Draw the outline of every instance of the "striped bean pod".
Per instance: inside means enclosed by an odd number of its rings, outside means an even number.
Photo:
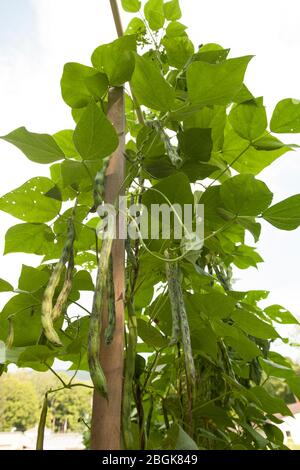
[[[95,209],[97,210],[100,205],[102,205],[104,199],[105,187],[105,177],[107,169],[109,165],[110,159],[110,157],[107,157],[103,159],[103,163],[102,167],[97,173],[94,182],[94,201]]]
[[[7,339],[6,340],[6,347],[7,349],[11,349],[13,347],[14,339],[14,332],[13,317],[11,316],[9,317],[8,318],[9,326]]]
[[[74,266],[74,255],[73,248],[72,246],[70,253],[70,255],[66,272],[65,281],[62,289],[58,297],[55,305],[52,311],[52,318],[53,322],[57,320],[60,316],[64,307],[68,300],[68,298],[72,289],[73,274]]]
[[[38,428],[37,439],[36,446],[36,450],[43,450],[44,448],[44,435],[46,423],[48,407],[48,397],[46,392],[44,399],[40,417]]]
[[[184,359],[187,382],[190,404],[190,406],[194,395],[196,379],[196,374],[192,349],[191,342],[190,329],[180,280],[180,272],[178,262],[169,262],[166,270],[169,289],[169,293],[173,319],[175,319],[175,326],[173,325],[173,335],[175,335],[174,340],[178,335],[178,316],[181,332],[181,338],[184,354]]]
[[[126,353],[125,368],[125,373],[123,389],[122,416],[122,430],[124,445],[126,450],[133,449],[133,438],[131,426],[131,413],[132,391],[132,385],[134,380],[136,356],[137,334],[137,321],[133,303],[129,300],[127,305],[128,317],[128,341]]]
[[[53,299],[55,292],[60,280],[64,267],[70,256],[70,252],[72,251],[75,237],[75,233],[73,221],[70,217],[68,224],[68,231],[67,240],[64,247],[62,255],[59,261],[56,265],[51,275],[50,279],[46,288],[44,294],[42,302],[41,315],[41,319],[44,333],[47,339],[52,343],[57,346],[61,346],[62,344],[56,331],[53,325]],[[55,314],[58,315],[58,312]]]
[[[172,318],[172,334],[170,342],[170,346],[174,345],[174,344],[178,343],[180,336],[180,314],[178,302],[177,297],[178,279],[178,268],[176,263],[166,262],[166,273],[168,284],[169,299],[170,299]],[[169,258],[168,250],[165,253],[165,257]]]
[[[101,252],[99,257],[98,270],[95,290],[92,310],[90,320],[88,346],[88,359],[91,378],[95,388],[100,394],[106,398],[108,398],[106,379],[103,372],[100,362],[100,338],[102,326],[102,315],[107,289],[107,284],[109,267],[112,244],[112,237],[105,237],[102,242]]]
[[[105,331],[105,341],[109,346],[113,340],[116,324],[115,298],[114,282],[113,275],[113,262],[112,255],[110,255],[109,268],[108,272],[107,285],[107,292],[108,314],[108,325]]]

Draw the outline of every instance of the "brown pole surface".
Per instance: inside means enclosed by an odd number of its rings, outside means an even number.
[[[93,406],[91,436],[91,449],[96,450],[120,450],[121,434],[121,417],[124,357],[124,300],[125,278],[125,249],[124,240],[115,239],[113,246],[113,271],[116,305],[116,327],[113,342],[109,345],[105,345],[104,331],[108,321],[106,307],[103,312],[103,326],[101,336],[100,360],[107,382],[109,398],[108,402],[95,391],[93,401]],[[125,149],[125,124],[124,93],[123,88],[112,88],[109,93],[108,112],[108,117],[114,126],[119,136],[119,147],[112,155],[106,178],[105,197],[106,202],[114,204],[118,198],[125,175],[124,153]]]

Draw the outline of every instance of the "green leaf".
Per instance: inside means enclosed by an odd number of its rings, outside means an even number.
[[[95,68],[96,68],[107,75],[110,86],[121,86],[126,82],[130,80],[134,70],[135,64],[134,52],[136,52],[136,34],[131,35],[127,35],[117,39],[111,43],[99,46],[92,54],[92,62]]]
[[[45,361],[49,361],[55,357],[57,353],[51,349],[46,346],[42,345],[33,345],[35,346],[30,346],[25,349],[19,356],[17,364],[18,364],[18,367],[27,368],[31,368],[40,372],[47,371],[49,367],[45,365]]]
[[[187,36],[183,36],[172,38],[166,36],[162,41],[165,48],[169,65],[176,68],[181,69],[186,65],[188,61],[194,53],[194,46],[191,40]]]
[[[2,279],[0,279],[0,292],[10,292],[14,290],[13,286],[9,283],[6,281]]]
[[[187,36],[185,30],[186,32],[187,27],[181,23],[176,21],[172,22],[171,22],[166,29],[166,35],[170,38],[174,38],[182,36]]]
[[[300,133],[300,102],[299,100],[288,98],[290,99],[285,99],[279,102],[276,106],[271,119],[270,126],[271,131],[277,133]]]
[[[26,182],[25,184],[0,198],[0,210],[4,211],[24,221],[33,223],[46,222],[51,220],[59,213],[61,206],[61,202],[46,196],[45,194],[53,188],[54,184],[50,179],[43,177],[36,177]]]
[[[279,337],[279,336],[275,329],[269,324],[261,320],[252,313],[243,309],[236,309],[231,316],[234,321],[242,330],[251,335],[257,338],[266,339],[275,339]]]
[[[53,137],[56,142],[63,151],[65,156],[68,158],[71,158],[80,159],[80,156],[74,145],[73,139],[74,131],[72,130],[63,130],[53,135]]]
[[[118,146],[119,140],[116,131],[103,112],[96,104],[93,100],[85,110],[74,132],[74,144],[81,156],[85,160],[93,160],[105,157],[111,154]]]
[[[4,307],[0,315],[0,339],[5,341],[8,333],[8,323],[7,318],[13,315],[14,335],[14,347],[20,347],[34,345],[36,344],[40,336],[41,330],[41,315],[40,311],[41,305],[41,299],[37,298],[30,294],[19,294],[10,299]]]
[[[249,146],[249,141],[240,137],[240,136],[231,129],[225,131],[225,136],[223,150],[223,157],[227,163],[231,165],[233,169],[234,169],[240,173],[253,173],[255,176],[281,156],[290,150],[292,150],[287,146],[283,145],[279,145],[278,140],[271,136],[269,138],[263,137],[252,145]]]
[[[49,279],[50,274],[47,270],[34,268],[30,266],[23,265],[21,273],[19,280],[18,289],[29,292],[34,292],[38,290],[42,287],[46,285]]]
[[[268,414],[280,413],[284,416],[293,416],[292,412],[290,411],[288,407],[282,399],[271,395],[261,386],[256,386],[251,389],[251,393],[258,399],[262,406],[262,410]]]
[[[222,318],[226,319],[231,313],[235,309],[236,302],[233,298],[218,292],[213,292],[206,294],[195,294],[190,297],[190,301],[194,307],[196,311],[200,311],[205,314],[209,318]]]
[[[153,186],[153,189],[149,188],[143,195],[143,203],[146,207],[150,208],[151,204],[168,204],[166,199],[162,196],[165,195],[172,205],[176,203],[181,205],[188,204],[193,204],[194,199],[189,181],[185,174],[181,173],[177,173],[166,178],[160,181],[160,182]],[[180,188],[180,191],[177,189]],[[164,195],[159,194],[160,193]]]
[[[240,245],[235,248],[235,250],[232,254],[233,258],[233,263],[240,269],[246,269],[250,267],[257,267],[258,262],[259,263],[264,261],[263,260],[259,254],[255,251],[255,248],[244,245]]]
[[[142,35],[146,33],[146,27],[143,21],[139,18],[134,17],[131,21],[130,21],[124,34],[127,35],[131,35],[135,34],[138,35]]]
[[[174,21],[180,19],[182,15],[179,3],[179,0],[171,0],[166,3],[165,2],[163,6],[165,18],[170,21]]]
[[[135,70],[133,74],[131,82],[133,89],[133,91],[139,103],[151,108],[163,111],[167,111],[171,109],[175,99],[175,91],[166,81],[156,66],[144,57],[136,56],[136,61]]]
[[[147,322],[141,319],[137,320],[138,335],[144,342],[153,347],[157,349],[159,349],[167,345],[167,340],[158,330]]]
[[[287,380],[288,385],[292,391],[300,401],[300,377],[292,377]]]
[[[261,181],[255,179],[253,175],[247,174],[235,176],[225,181],[220,188],[220,195],[226,209],[239,216],[257,216],[267,209],[271,203],[273,195],[265,184]]]
[[[263,215],[264,219],[277,228],[283,230],[294,230],[300,226],[300,194],[290,197],[280,202],[269,208],[265,211]]]
[[[122,6],[123,9],[128,12],[134,13],[139,11],[141,7],[141,1],[139,0],[121,0]]]
[[[81,270],[75,274],[73,281],[73,288],[74,290],[83,291],[94,291],[95,288],[90,274],[88,271],[85,271]]]
[[[235,106],[232,110],[229,115],[229,119],[230,123],[235,131],[243,138],[252,141],[258,138],[263,134],[267,127],[267,120],[266,111],[264,106],[260,106],[255,103],[245,103]]]
[[[299,321],[286,309],[280,305],[272,305],[265,308],[264,311],[271,320],[276,322],[280,324],[299,324]]]
[[[181,151],[185,157],[194,161],[208,162],[210,160],[213,144],[211,136],[211,129],[190,128],[179,134],[179,143]]]
[[[201,61],[193,62],[189,67],[187,73],[187,78],[188,92],[191,103],[198,104],[202,106],[218,104],[226,105],[231,102],[242,87],[243,81],[247,66],[253,56],[247,56],[239,58],[230,59],[218,64],[212,64]]]
[[[42,255],[47,251],[49,244],[54,242],[54,235],[50,227],[45,224],[31,224],[18,224],[8,229],[5,238],[5,249],[4,254],[20,252]]]
[[[67,105],[73,108],[82,108],[88,105],[88,104],[92,98],[98,100],[106,94],[108,87],[108,81],[106,75],[97,71],[93,68],[77,63],[67,63],[64,67],[61,83],[62,96]],[[97,83],[97,92],[95,89],[95,83]],[[92,89],[90,79],[92,79]]]
[[[84,190],[91,187],[93,184],[93,180],[97,172],[101,167],[101,161],[96,160],[83,162],[69,160],[63,162],[61,166],[61,175],[62,179],[63,187],[72,186],[83,189]]]
[[[198,446],[192,438],[177,424],[173,424],[168,431],[168,433],[164,445],[163,449],[178,450],[199,450]]]
[[[42,164],[46,164],[61,160],[64,158],[64,152],[57,144],[52,136],[45,134],[30,133],[25,127],[21,127],[7,135],[0,138],[14,145],[24,153],[28,159],[34,162]]]
[[[156,31],[160,29],[164,26],[165,19],[164,15],[163,0],[148,0],[146,4],[145,3],[144,11],[145,17],[149,24],[150,28],[154,31]]]
[[[220,45],[218,49],[216,44],[208,44],[206,45],[201,47],[199,51],[194,57],[195,60],[207,62],[213,64],[219,63],[225,61],[230,51],[230,49],[223,49]]]
[[[232,337],[229,336],[225,338],[226,344],[233,348],[239,357],[240,357],[246,361],[250,361],[257,357],[261,355],[261,353],[259,349],[254,342],[249,339],[242,331],[238,332],[236,329],[236,336]]]

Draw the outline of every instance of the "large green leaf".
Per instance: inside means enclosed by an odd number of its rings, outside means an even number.
[[[279,336],[275,329],[269,324],[261,320],[252,313],[243,309],[236,309],[232,315],[232,318],[240,328],[248,334],[258,338],[265,339],[275,339],[279,337]]]
[[[97,71],[93,68],[77,63],[67,63],[64,67],[63,75],[61,81],[62,96],[65,102],[72,108],[81,108],[87,106],[91,99],[100,99],[107,92],[108,86],[108,81],[106,75]]]
[[[149,24],[150,28],[154,31],[156,31],[163,27],[165,20],[163,4],[163,0],[148,0],[146,4],[145,3],[144,11],[145,17]]]
[[[280,324],[299,324],[299,321],[285,308],[280,305],[272,305],[265,308],[264,311],[271,320],[276,322]]]
[[[34,292],[38,290],[42,287],[46,285],[49,279],[50,275],[49,271],[46,269],[34,268],[30,266],[23,265],[18,285],[18,289],[29,292]]]
[[[227,163],[231,165],[234,169],[240,173],[251,173],[256,175],[285,153],[291,150],[290,148],[282,143],[272,136],[265,136],[258,140],[252,145],[245,139],[244,139],[231,129],[225,131],[225,136],[223,150],[223,157]]]
[[[283,230],[294,230],[300,226],[300,194],[290,197],[280,202],[269,208],[265,211],[263,215],[264,219],[277,228]]]
[[[118,146],[119,140],[116,131],[103,112],[96,104],[93,100],[87,107],[78,123],[74,133],[74,144],[81,156],[85,160],[93,160],[102,158],[111,154]]]
[[[289,98],[281,101],[277,104],[273,113],[272,118],[270,124],[271,131],[277,133],[300,133],[300,101],[298,100]]]
[[[235,176],[225,181],[222,185],[220,191],[221,198],[226,209],[236,215],[243,216],[257,216],[267,209],[271,203],[273,195],[265,184],[261,181],[255,179],[253,175],[245,174]]]
[[[300,401],[300,378],[299,376],[297,377],[292,377],[287,380],[287,382],[292,391]]]
[[[7,318],[13,315],[14,337],[14,347],[18,347],[34,345],[36,344],[41,332],[41,316],[40,312],[41,304],[41,299],[29,294],[20,294],[10,299],[3,309],[0,315],[0,339],[5,341],[8,333],[8,323]]]
[[[97,172],[101,167],[101,161],[95,160],[82,162],[71,160],[67,160],[62,163],[61,167],[61,171],[62,183],[63,187],[71,186],[85,190],[93,185],[93,181],[95,176]]]
[[[18,367],[26,368],[30,368],[37,371],[42,372],[46,371],[50,368],[45,363],[46,360],[49,365],[53,362],[54,357],[57,355],[57,352],[50,348],[46,346],[42,345],[35,345],[33,346],[29,346],[19,355],[17,363]]]
[[[227,105],[232,101],[242,86],[247,66],[253,56],[246,56],[240,58],[230,59],[218,64],[211,64],[203,61],[193,62],[189,67],[187,73],[187,82],[190,101],[194,104],[198,104],[203,106],[217,104]]]
[[[182,15],[179,3],[179,0],[172,0],[165,2],[163,6],[164,10],[165,18],[170,21],[174,21],[180,19]]]
[[[51,220],[59,213],[61,206],[61,202],[46,196],[47,193],[53,188],[54,184],[50,179],[43,177],[36,177],[26,182],[25,184],[0,198],[0,210],[8,213],[24,221],[33,223],[46,222]]]
[[[213,292],[206,294],[195,294],[190,297],[190,301],[196,311],[204,313],[209,319],[216,318],[223,318],[225,319],[230,316],[231,312],[234,310],[236,302],[233,298],[219,292]]]
[[[80,156],[74,145],[73,139],[74,131],[70,129],[66,129],[68,130],[64,130],[60,131],[53,135],[53,137],[56,142],[63,151],[65,156],[68,158],[73,158],[80,159]]]
[[[138,335],[144,342],[153,347],[159,349],[167,345],[167,339],[154,327],[152,325],[141,319],[138,319],[137,322],[138,331]]]
[[[284,416],[293,416],[292,412],[290,411],[288,407],[283,400],[283,399],[273,396],[266,391],[262,386],[256,386],[251,389],[251,394],[257,399],[258,399],[262,407],[262,410],[269,414],[280,413]]]
[[[170,38],[166,36],[163,41],[163,44],[165,48],[169,65],[170,65],[179,69],[183,68],[194,53],[194,46],[191,40],[186,36],[181,36],[174,38]]]
[[[161,180],[160,182],[153,186],[153,189],[149,188],[143,195],[143,203],[147,208],[151,208],[151,204],[169,204],[165,198],[166,197],[172,205],[176,203],[181,205],[188,204],[193,204],[194,200],[190,184],[188,179],[184,173],[178,173]]]
[[[252,141],[258,138],[263,134],[267,127],[267,119],[265,107],[254,102],[251,103],[246,103],[240,104],[234,107],[230,113],[229,120],[232,126],[237,133],[242,137],[250,141]]]
[[[20,252],[42,255],[48,250],[49,244],[54,241],[54,235],[50,227],[45,224],[34,224],[27,223],[23,224],[18,224],[8,229],[5,238],[5,254]]]
[[[157,67],[147,59],[143,57],[136,56],[136,63],[134,72],[131,81],[134,93],[139,103],[154,109],[162,111],[166,111],[170,110],[174,102],[175,96],[175,91],[167,82],[162,75]]]
[[[6,281],[2,279],[0,279],[0,292],[10,292],[14,290],[13,286],[9,283]]]
[[[52,136],[45,134],[30,133],[25,127],[21,127],[7,135],[0,138],[14,145],[22,151],[26,156],[30,160],[37,163],[46,164],[61,160],[65,157],[63,150],[58,145]]]
[[[197,450],[199,449],[197,445],[193,439],[182,429],[180,425],[176,424],[173,424],[168,431],[167,437],[163,448],[172,450]]]
[[[138,12],[141,7],[141,1],[139,0],[121,0],[122,6],[122,7],[125,11],[133,13]]]
[[[210,160],[213,144],[211,136],[211,129],[189,128],[179,135],[179,143],[181,151],[185,157],[194,161],[208,162]]]
[[[111,43],[99,46],[94,52],[92,56],[92,62],[95,68],[96,68],[107,75],[111,86],[120,86],[131,79],[134,70],[135,64],[134,52],[136,52],[136,34],[132,35],[126,35],[116,40]]]

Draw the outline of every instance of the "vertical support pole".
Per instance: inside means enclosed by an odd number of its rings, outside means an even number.
[[[119,450],[121,443],[121,420],[122,398],[124,358],[124,301],[125,279],[125,246],[124,241],[117,238],[114,242],[112,251],[113,261],[113,271],[116,305],[116,327],[113,342],[109,345],[105,345],[104,333],[108,320],[108,314],[106,306],[103,312],[103,326],[100,341],[101,341],[100,360],[107,381],[108,391],[108,402],[95,391],[93,399],[93,405],[91,435],[91,449],[96,450]],[[119,136],[119,146],[112,156],[106,176],[105,199],[107,203],[115,204],[120,192],[125,176],[124,154],[125,150],[125,122],[124,93],[123,88],[112,88],[109,93],[108,110],[108,118],[114,126]]]

